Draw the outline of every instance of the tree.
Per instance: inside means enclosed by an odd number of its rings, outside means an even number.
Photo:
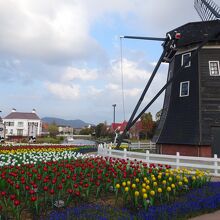
[[[149,111],[148,113],[144,113],[141,117],[142,126],[144,134],[145,134],[146,138],[152,138],[153,136],[153,134],[155,126],[155,122],[153,120],[152,115]]]
[[[161,110],[157,112],[155,117],[156,121],[156,123],[158,123],[161,117],[162,113],[163,108],[162,110],[161,108]]]
[[[49,124],[48,129],[48,131],[51,137],[56,137],[56,136],[59,132],[58,131],[58,127],[54,121],[52,124]]]
[[[90,135],[94,132],[94,128],[92,127],[88,128],[84,128],[80,130],[79,134],[82,135]]]
[[[95,135],[97,138],[101,137],[105,137],[110,135],[110,133],[108,129],[108,127],[106,123],[106,122],[104,123],[100,123],[96,126],[95,131]]]

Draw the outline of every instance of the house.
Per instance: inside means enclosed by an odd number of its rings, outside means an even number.
[[[132,127],[129,131],[129,137],[133,139],[141,139],[145,138],[145,130],[144,128],[141,120],[138,120]],[[125,121],[121,123],[112,123],[111,126],[110,131],[112,132],[116,132],[120,134],[122,134],[127,125],[127,122]]]
[[[37,136],[41,135],[42,129],[42,124],[41,120],[37,114],[35,109],[32,110],[32,112],[17,112],[16,109],[12,109],[12,112],[2,119],[5,126],[5,134],[6,138],[12,136],[28,137],[32,137],[34,138]]]
[[[73,127],[64,125],[58,125],[58,132],[61,134],[68,134],[69,135],[74,133],[75,132]]]
[[[121,134],[121,132],[122,134],[125,128],[126,128],[127,122],[125,121],[121,123],[112,123],[111,128],[111,132],[116,132]]]

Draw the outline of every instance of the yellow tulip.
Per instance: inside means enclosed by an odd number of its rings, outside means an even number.
[[[132,184],[132,186],[131,186],[133,189],[136,188],[136,184]]]
[[[145,193],[143,195],[144,200],[145,199],[149,196]]]
[[[153,190],[151,190],[150,193],[151,196],[154,196],[155,195],[155,191]]]
[[[122,186],[125,187],[126,186],[126,182],[122,182]]]
[[[168,186],[167,189],[168,193],[169,192],[171,191],[171,187]]]
[[[171,184],[171,187],[174,188],[175,188],[175,184]]]
[[[129,191],[129,187],[125,187],[125,192],[128,192]]]
[[[134,180],[138,183],[139,182],[139,178],[137,178]]]
[[[146,188],[144,187],[146,187],[146,183],[142,183],[142,187]]]
[[[158,193],[162,193],[162,188],[158,188],[157,192],[158,190]]]
[[[138,197],[139,195],[139,191],[135,191],[135,196]]]
[[[119,189],[120,188],[120,184],[116,184],[116,188]]]

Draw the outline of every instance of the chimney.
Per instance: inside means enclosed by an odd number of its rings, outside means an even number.
[[[33,108],[32,113],[36,113],[36,109],[34,109]]]
[[[16,112],[16,109],[14,107],[11,112]]]

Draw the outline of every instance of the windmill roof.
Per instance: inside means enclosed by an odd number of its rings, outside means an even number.
[[[11,112],[10,114],[3,118],[6,119],[25,119],[36,120],[40,120],[40,119],[37,115],[36,113],[32,113],[16,112]]]
[[[174,29],[167,33],[171,34],[175,31],[179,32],[181,34],[181,38],[179,39],[177,43],[177,47],[183,47],[189,45],[196,44],[203,41],[209,37],[213,35],[214,31],[215,32],[217,33],[220,29],[220,20],[211,20],[213,21],[208,21],[192,22],[188,23]],[[215,39],[210,39],[213,40],[217,40]]]

